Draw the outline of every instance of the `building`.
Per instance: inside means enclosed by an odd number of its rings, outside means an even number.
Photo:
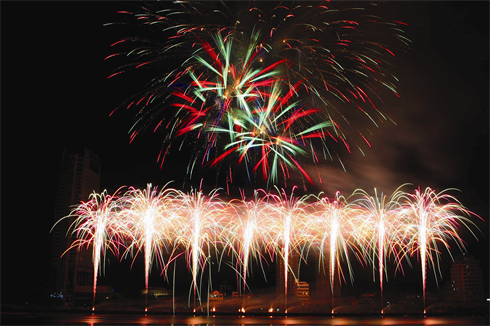
[[[297,252],[293,252],[293,253],[289,255],[288,262],[289,267],[287,275],[287,291],[288,295],[296,293],[296,282],[300,261],[300,257]],[[284,261],[283,256],[277,255],[276,262],[276,297],[284,297],[285,293],[286,286],[285,281]]]
[[[451,281],[448,290],[448,295],[457,301],[467,302],[469,303],[482,302],[484,298],[483,289],[482,272],[478,261],[470,256],[463,255],[456,258],[451,267]]]
[[[221,305],[223,302],[223,293],[220,291],[214,291],[209,294],[209,305],[213,307],[214,308],[217,306]]]
[[[144,289],[141,292],[141,294],[151,296],[156,298],[157,299],[161,297],[168,297],[172,296],[173,291],[166,288],[154,287],[149,287],[148,290]]]
[[[338,275],[334,278],[333,295],[332,294],[332,289],[328,263],[328,255],[321,262],[319,259],[319,252],[311,250],[306,263],[313,272],[309,279],[309,283],[301,282],[298,278],[301,260],[298,252],[293,252],[289,257],[289,265],[287,289],[288,296],[293,294],[299,299],[302,304],[306,303],[323,305],[327,302],[331,302],[333,298],[341,298],[341,285]],[[278,255],[276,263],[276,297],[283,299],[285,293],[284,260]],[[303,300],[298,294],[298,284],[308,285],[308,301],[303,296]],[[306,267],[304,262],[302,268]],[[305,275],[302,271],[300,275]]]
[[[296,281],[296,295],[298,298],[301,304],[308,304],[309,302],[309,284],[306,282],[300,281]]]
[[[324,256],[327,258],[323,261],[321,266],[316,266],[317,272],[315,276],[315,280],[312,286],[315,292],[310,295],[310,299],[313,296],[317,301],[322,302],[331,302],[333,298],[341,298],[341,286],[339,274],[339,270],[337,268],[335,271],[335,276],[333,280],[333,294],[329,267],[328,256]]]
[[[79,299],[87,300],[86,289],[93,284],[93,273],[92,254],[91,250],[70,250],[65,253],[75,239],[75,235],[67,234],[70,226],[74,220],[73,217],[62,219],[68,216],[72,208],[84,201],[88,200],[91,193],[100,191],[100,158],[86,148],[64,148],[62,155],[55,206],[54,223],[58,222],[51,232],[52,238],[50,264],[50,296],[53,303],[68,305],[74,304],[77,298],[77,293],[81,294]]]

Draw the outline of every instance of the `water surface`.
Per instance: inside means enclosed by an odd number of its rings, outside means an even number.
[[[49,312],[11,312],[2,312],[1,325],[120,325],[489,325],[489,316],[447,316],[439,317],[387,316],[383,317],[349,316],[251,316],[178,316],[156,315],[120,314],[105,314]]]

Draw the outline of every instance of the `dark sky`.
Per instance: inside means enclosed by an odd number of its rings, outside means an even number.
[[[114,66],[103,58],[114,52],[109,45],[125,35],[101,24],[119,20],[116,11],[127,9],[128,2],[7,2],[1,1],[2,113],[2,300],[7,300],[11,284],[18,284],[20,289],[34,288],[46,281],[49,252],[49,230],[52,225],[57,177],[63,146],[75,144],[85,146],[100,156],[102,163],[102,188],[114,189],[126,185],[144,186],[148,181],[158,186],[182,177],[186,163],[171,157],[161,171],[156,161],[161,140],[149,133],[129,144],[128,132],[135,112],[121,111],[109,118],[110,111],[135,92],[141,82],[136,75],[106,80]],[[385,124],[373,130],[372,145],[364,157],[358,152],[341,154],[347,173],[336,163],[327,163],[321,166],[323,184],[309,190],[314,193],[324,190],[330,197],[337,189],[347,194],[359,187],[371,192],[374,187],[390,192],[403,183],[410,183],[423,188],[430,186],[440,190],[452,187],[460,189],[462,193],[452,193],[469,208],[488,221],[489,141],[489,71],[488,58],[489,4],[485,1],[415,1],[389,3],[382,16],[409,23],[406,34],[413,42],[410,52],[399,56],[397,63],[399,99],[390,99],[383,109],[398,125]],[[484,224],[479,244],[468,238],[469,246],[482,261],[488,279],[488,225]],[[215,180],[207,180],[211,186]]]

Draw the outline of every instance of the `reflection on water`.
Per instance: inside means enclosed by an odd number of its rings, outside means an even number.
[[[389,316],[385,317],[343,316],[305,316],[209,316],[172,316],[158,315],[102,314],[36,313],[2,313],[2,325],[39,325],[43,324],[62,325],[133,325],[380,325],[489,325],[489,316],[459,316],[437,317],[407,317]]]

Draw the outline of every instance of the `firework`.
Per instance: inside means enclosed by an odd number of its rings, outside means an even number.
[[[284,181],[290,176],[287,168],[299,170],[308,181],[313,182],[299,162],[300,157],[312,156],[314,162],[331,157],[332,143],[343,143],[350,152],[350,141],[356,143],[358,139],[369,143],[363,134],[364,120],[377,126],[382,121],[389,120],[376,106],[377,99],[382,97],[385,90],[398,96],[390,66],[394,52],[410,43],[402,34],[403,23],[386,21],[370,14],[372,8],[349,7],[346,3],[302,3],[281,4],[259,3],[257,7],[247,3],[195,3],[177,2],[159,9],[147,4],[121,14],[135,18],[137,25],[153,33],[150,37],[126,38],[115,43],[118,47],[128,43],[134,44],[129,51],[112,54],[109,58],[126,56],[131,62],[116,69],[110,77],[129,70],[151,69],[155,76],[148,84],[148,88],[128,101],[124,107],[139,107],[136,121],[130,131],[130,140],[153,124],[155,130],[164,129],[164,139],[158,160],[163,162],[172,144],[177,141],[194,146],[193,157],[189,163],[188,171],[191,178],[195,166],[218,166],[225,158],[230,164],[245,163],[249,175],[261,170],[263,178],[276,185],[278,171],[283,170]]]
[[[328,258],[328,273],[330,277],[331,290],[333,299],[335,278],[338,274],[339,281],[344,276],[341,266],[341,258],[347,263],[351,282],[353,282],[353,275],[349,258],[349,249],[354,249],[354,243],[352,239],[354,227],[352,224],[352,211],[347,209],[348,207],[346,200],[338,191],[334,200],[330,201],[327,197],[319,198],[313,205],[314,210],[311,215],[309,225],[310,231],[314,236],[311,241],[311,245],[317,247],[319,254],[319,269]]]
[[[247,201],[244,195],[241,201],[232,200],[229,204],[233,207],[230,226],[225,227],[227,233],[229,233],[226,238],[230,241],[237,240],[236,248],[237,250],[237,255],[242,263],[242,270],[243,290],[245,294],[247,276],[250,272],[249,267],[249,262],[251,257],[255,258],[260,264],[265,253],[269,253],[272,258],[275,252],[275,247],[267,244],[271,244],[271,236],[274,224],[274,220],[272,216],[269,212],[270,206],[267,201],[269,196],[265,190],[260,189],[255,191],[252,200]]]
[[[375,255],[377,255],[378,265],[378,272],[380,284],[381,302],[383,308],[383,279],[388,276],[385,268],[387,256],[396,250],[397,239],[393,238],[397,233],[395,231],[397,227],[398,215],[403,211],[401,199],[405,198],[406,194],[400,190],[401,186],[388,198],[381,193],[379,197],[375,188],[375,195],[371,196],[363,190],[358,190],[354,191],[353,196],[361,196],[361,198],[353,201],[350,205],[353,207],[354,215],[357,227],[354,231],[356,239],[360,239],[366,249],[365,254],[371,253],[371,259],[374,273],[375,259]]]
[[[93,302],[95,302],[95,298],[97,282],[97,278],[100,269],[101,253],[105,258],[108,247],[115,255],[118,255],[119,247],[124,243],[120,240],[130,233],[126,231],[125,226],[120,223],[120,214],[122,210],[121,201],[119,201],[117,195],[118,191],[113,195],[108,195],[105,191],[101,194],[91,193],[89,201],[83,202],[71,212],[70,216],[77,217],[70,227],[77,238],[67,250],[77,247],[79,250],[83,247],[88,247],[92,244],[93,274]]]
[[[443,191],[439,193],[429,187],[423,192],[418,188],[414,194],[409,194],[409,199],[406,204],[409,208],[409,212],[405,217],[405,242],[410,254],[418,253],[420,258],[422,275],[424,307],[425,307],[425,297],[427,270],[427,266],[429,262],[435,272],[438,268],[441,252],[437,244],[444,246],[450,255],[450,247],[449,240],[454,241],[461,249],[464,248],[464,242],[458,235],[457,230],[459,226],[463,225],[470,229],[467,224],[473,224],[468,218],[472,213],[462,206],[457,199]],[[440,269],[438,273],[442,276]]]
[[[293,187],[291,194],[289,198],[283,188],[280,192],[278,189],[278,195],[268,195],[274,199],[271,207],[273,216],[275,216],[276,222],[275,242],[276,247],[280,248],[278,251],[283,259],[284,265],[285,288],[286,310],[287,313],[287,297],[288,279],[287,275],[290,270],[289,261],[289,257],[294,251],[299,252],[299,247],[298,240],[296,236],[297,222],[304,220],[306,213],[306,201],[309,196],[298,197],[294,197],[293,193],[296,187]],[[297,271],[291,270],[294,279],[296,279]]]
[[[92,195],[88,202],[82,202],[70,215],[78,217],[72,225],[74,235],[78,238],[69,249],[93,245],[94,279],[94,299],[100,262],[108,247],[117,257],[120,246],[130,250],[134,247],[145,252],[145,282],[148,289],[148,276],[156,256],[163,272],[167,270],[169,263],[165,264],[164,253],[168,253],[168,262],[174,261],[180,254],[185,254],[192,279],[193,298],[202,301],[197,277],[213,259],[213,252],[220,265],[224,251],[237,258],[237,279],[243,280],[243,292],[246,289],[251,257],[262,265],[262,260],[272,260],[276,257],[282,257],[284,263],[285,295],[287,299],[288,270],[296,275],[289,265],[289,256],[294,252],[306,261],[308,253],[312,249],[319,252],[319,269],[327,263],[332,292],[336,278],[346,281],[341,263],[347,264],[351,282],[355,282],[351,265],[353,256],[363,265],[372,264],[374,278],[377,272],[380,282],[380,290],[383,291],[384,278],[388,279],[386,261],[393,256],[396,269],[401,268],[404,258],[410,263],[409,258],[418,253],[420,258],[423,282],[424,306],[427,271],[428,266],[437,271],[440,265],[441,245],[451,254],[450,244],[454,243],[464,252],[464,243],[457,231],[463,226],[470,230],[475,226],[470,218],[472,214],[453,197],[444,192],[438,193],[428,187],[424,193],[418,189],[412,194],[397,189],[389,198],[377,192],[372,196],[360,189],[347,198],[337,193],[334,200],[314,195],[297,197],[277,188],[277,195],[260,189],[255,192],[252,200],[243,199],[226,202],[219,199],[217,190],[213,190],[208,196],[197,190],[186,193],[165,187],[160,191],[148,184],[148,188],[142,191],[132,188],[120,196],[109,196],[105,193]]]
[[[217,191],[212,191],[208,197],[203,194],[200,190],[192,190],[188,195],[182,193],[176,198],[179,211],[177,213],[180,217],[177,224],[172,226],[177,229],[176,242],[179,245],[183,245],[186,251],[188,264],[192,274],[193,284],[194,298],[196,298],[197,281],[197,276],[200,270],[204,270],[206,264],[211,258],[211,251],[213,248],[217,252],[218,241],[221,237],[221,233],[220,226],[223,224],[222,219],[226,220],[226,214],[222,214],[226,211],[226,206],[217,197]],[[200,292],[197,292],[199,301],[201,301]]]
[[[155,255],[163,271],[165,268],[165,262],[163,254],[164,249],[168,250],[174,239],[174,230],[170,227],[176,217],[174,210],[175,201],[170,200],[177,196],[178,192],[170,188],[166,189],[165,186],[160,192],[149,183],[146,189],[142,191],[138,189],[130,188],[122,200],[126,208],[125,213],[123,218],[127,226],[132,231],[131,244],[128,249],[137,246],[137,254],[140,250],[144,250],[145,272],[145,278],[146,298],[148,291],[148,285],[149,276]]]

